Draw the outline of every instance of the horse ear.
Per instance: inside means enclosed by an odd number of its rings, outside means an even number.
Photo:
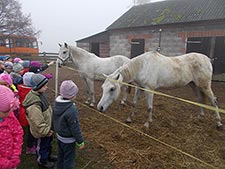
[[[68,48],[68,47],[67,43],[64,43],[65,47]]]
[[[119,80],[120,76],[120,73],[119,73],[116,78],[116,80]]]
[[[63,45],[59,43],[57,44],[61,47]]]
[[[108,77],[107,75],[103,73],[104,74],[102,74],[105,79]]]

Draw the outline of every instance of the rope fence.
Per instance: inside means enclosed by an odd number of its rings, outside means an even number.
[[[173,96],[160,92],[148,89],[131,84],[123,82],[120,82],[116,80],[112,79],[109,79],[112,81],[123,84],[124,85],[129,86],[135,88],[142,89],[140,90],[146,91],[150,93],[156,94],[157,95],[162,96],[173,99],[184,102],[190,104],[204,108],[209,110],[216,111],[220,112],[221,113],[225,114],[225,110],[220,108],[218,108],[205,104],[200,103],[185,99],[179,97]],[[78,70],[70,67],[66,67],[66,68],[80,73],[85,73],[83,72]],[[100,79],[105,80],[105,78],[103,78],[105,77],[94,75]],[[86,72],[85,74],[87,74]]]
[[[97,113],[104,117],[109,119],[129,129],[130,130],[134,131],[148,138],[173,150],[201,163],[208,167],[215,169],[218,168],[214,166],[184,151],[160,140],[154,137],[147,134],[140,130],[130,126],[114,118],[102,113],[97,110],[86,105],[76,100],[75,101],[76,103]],[[123,82],[119,82],[115,80],[111,79],[113,81],[115,81],[124,85],[126,85],[134,88],[138,88],[145,91],[158,95],[181,101],[187,103],[204,108],[210,110],[216,111],[216,110],[222,113],[225,113],[225,111],[224,109],[216,108],[215,107],[204,104],[203,104],[188,100],[173,96],[163,93],[154,91],[139,87],[135,85],[130,84]],[[54,91],[56,96],[58,93],[58,83],[57,81],[56,83],[55,90],[52,89],[53,93]],[[67,69],[78,72],[79,73],[85,73],[73,68],[65,66]],[[58,68],[56,68],[56,80],[58,81]],[[104,80],[105,78],[99,76],[98,78]]]

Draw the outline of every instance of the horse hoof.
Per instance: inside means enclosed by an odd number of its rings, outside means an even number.
[[[85,101],[85,105],[86,103],[88,106],[89,102],[90,101]]]
[[[88,106],[93,107],[94,107],[94,104],[92,103]]]
[[[121,100],[120,104],[125,106],[126,104],[127,103],[123,100]]]
[[[128,117],[126,121],[127,123],[131,123],[132,121],[130,117]]]
[[[217,124],[217,130],[223,130],[224,129],[223,125],[219,125],[219,127]]]
[[[147,128],[149,128],[149,122],[147,122],[143,125]]]

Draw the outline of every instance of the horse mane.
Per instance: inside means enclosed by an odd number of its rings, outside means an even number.
[[[124,81],[128,82],[133,80],[136,76],[136,75],[139,71],[144,65],[145,62],[149,62],[149,59],[156,59],[162,56],[162,57],[165,55],[162,55],[156,51],[149,51],[130,60],[130,62],[129,62],[123,66],[119,68],[119,71],[122,75],[124,79]]]
[[[89,52],[79,47],[75,46],[69,46],[69,50],[70,48],[73,55],[74,53],[76,55],[76,59],[77,58],[82,56],[83,59],[84,56],[93,57],[98,57],[92,53]]]

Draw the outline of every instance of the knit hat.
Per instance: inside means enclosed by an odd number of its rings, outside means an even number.
[[[22,66],[23,65],[19,63],[15,63],[13,66],[13,70],[16,74],[17,73],[24,69],[24,67]]]
[[[13,84],[12,76],[9,74],[3,73],[1,74],[0,75],[0,80],[4,81],[5,82],[10,86]]]
[[[41,73],[41,71],[40,67],[35,66],[31,66],[30,65],[29,72],[37,73]]]
[[[34,91],[36,91],[42,88],[48,81],[48,79],[44,76],[41,74],[33,74],[31,78],[31,79],[30,83]]]
[[[3,59],[3,61],[5,61],[9,59],[10,57],[10,55],[5,55]]]
[[[0,108],[0,112],[10,112],[15,110],[19,108],[19,101],[18,99],[14,97],[14,93],[7,87],[3,85],[0,85],[0,103],[1,101]]]
[[[48,79],[52,79],[53,78],[53,74],[51,73],[47,73],[49,74],[42,74]]]
[[[30,66],[30,67],[34,67],[32,66],[40,68],[42,66],[41,62],[37,61],[31,61]]]
[[[31,78],[34,73],[32,72],[26,72],[23,76],[23,84],[28,87],[32,87],[31,82]]]
[[[26,68],[30,67],[30,61],[29,60],[25,60],[21,63],[24,68]]]
[[[15,58],[14,58],[13,62],[16,63],[20,62],[21,60],[22,62],[22,59],[17,57]]]
[[[78,88],[75,83],[71,80],[66,80],[64,81],[63,81],[60,87],[60,95],[64,98],[70,99],[77,95],[79,89]]]
[[[13,67],[13,63],[8,61],[6,62],[5,63],[5,69],[12,69]]]

